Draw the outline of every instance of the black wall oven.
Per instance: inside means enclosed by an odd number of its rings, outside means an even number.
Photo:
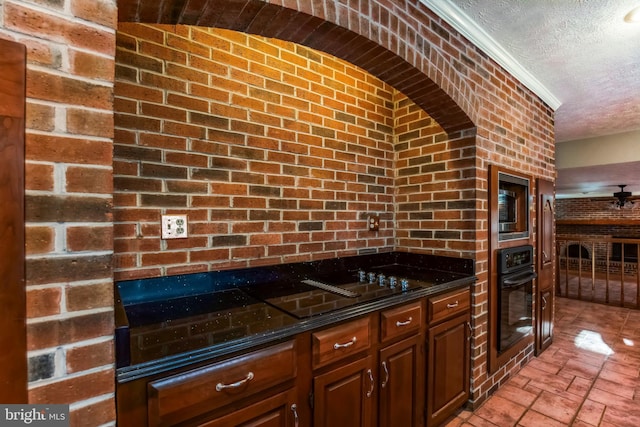
[[[497,327],[498,347],[498,353],[502,353],[521,339],[533,331],[533,309],[532,305],[533,295],[533,281],[537,276],[534,270],[533,261],[533,248],[530,244],[516,247],[498,250],[498,279],[497,283],[498,291],[498,323]]]

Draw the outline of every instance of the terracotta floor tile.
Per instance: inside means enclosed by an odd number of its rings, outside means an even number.
[[[603,390],[613,395],[632,400],[634,396],[635,392],[634,387],[630,387],[620,383],[599,378],[594,382],[594,389],[598,389]]]
[[[467,420],[466,424],[463,424],[463,426],[484,427],[502,427],[487,420],[475,414]]]
[[[577,396],[584,399],[589,392],[592,386],[592,381],[582,378],[576,377],[570,386],[567,392]]]
[[[573,420],[578,411],[580,403],[566,397],[546,391],[544,391],[533,404],[531,408],[542,414],[552,418],[567,425]]]
[[[552,361],[544,361],[539,358],[531,360],[527,366],[552,374],[556,374],[563,368],[563,363],[555,363]]]
[[[630,426],[640,426],[640,407],[636,406],[635,410],[630,411],[607,407],[604,412],[603,421],[617,426]]]
[[[567,364],[561,369],[560,373],[565,375],[569,375],[582,378],[593,381],[598,375],[600,371],[600,366],[596,366],[588,364],[583,361],[579,359],[575,359],[567,362]]]
[[[566,426],[566,424],[544,415],[533,410],[528,410],[519,422],[517,426],[528,427],[562,427]]]
[[[511,401],[527,407],[531,405],[535,400],[538,397],[539,393],[533,393],[511,384],[507,383],[495,392],[494,396],[499,396]]]
[[[603,367],[603,375],[608,372],[614,372],[625,375],[625,376],[637,379],[640,377],[640,367],[628,364],[611,361],[607,361]]]
[[[601,403],[592,401],[587,399],[583,404],[579,411],[577,416],[577,420],[580,420],[590,425],[597,426],[601,420],[605,409],[605,405]]]
[[[554,340],[551,346],[512,377],[474,412],[463,411],[446,426],[451,427],[553,427],[557,426],[588,427],[640,427],[640,311],[635,310],[556,298]]]
[[[474,414],[497,425],[502,427],[515,426],[517,422],[527,409],[525,406],[519,404],[503,398],[499,396],[494,395],[483,404]],[[474,422],[470,419],[472,423]]]

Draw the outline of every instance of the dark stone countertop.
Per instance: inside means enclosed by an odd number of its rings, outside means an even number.
[[[117,381],[123,383],[170,371],[290,338],[300,333],[324,327],[396,305],[472,284],[475,280],[472,260],[393,252],[381,254],[342,258],[314,262],[194,274],[121,282],[117,283],[116,326]],[[387,291],[384,296],[362,301],[357,299],[350,305],[331,304],[331,308],[303,317],[288,313],[251,294],[253,288],[282,289],[282,283],[287,284],[309,278],[330,282],[360,269],[368,270],[391,266],[395,270],[411,265],[407,274],[420,277],[410,291]],[[328,295],[340,303],[345,298],[323,291],[309,291],[305,288],[305,294],[313,297],[304,300],[305,305],[322,297],[325,304]]]

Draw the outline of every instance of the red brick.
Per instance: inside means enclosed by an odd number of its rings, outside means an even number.
[[[39,104],[32,102],[27,102],[26,107],[26,128],[42,131],[52,131],[55,127],[55,111],[54,107],[47,105]]]
[[[109,28],[116,28],[117,24],[117,9],[114,3],[106,1],[84,0],[71,0],[71,10],[74,15],[87,21],[94,22]]]
[[[79,164],[89,164],[110,166],[112,162],[112,146],[109,142],[101,141],[88,140],[81,138],[71,138],[59,136],[36,134],[27,134],[25,155],[27,159],[56,162],[67,162],[72,161]]]
[[[113,59],[81,51],[71,50],[70,55],[71,69],[74,74],[85,77],[95,79],[111,82],[114,80],[114,61]],[[94,3],[105,3],[103,2],[91,2]]]
[[[28,393],[30,402],[58,404],[68,404],[85,400],[106,394],[113,393],[115,373],[111,368],[104,371],[62,379],[56,382],[35,386],[30,388]]]
[[[33,288],[27,289],[27,318],[35,318],[55,315],[60,313],[60,304],[62,296],[62,291],[60,287],[52,287],[50,288]]]
[[[55,245],[55,232],[53,228],[45,226],[30,226],[25,229],[25,240],[26,252],[28,255],[41,254],[53,252]]]
[[[68,373],[74,373],[84,371],[109,365],[114,361],[114,344],[112,340],[92,344],[75,346],[66,350],[66,369]]]
[[[116,418],[115,403],[113,399],[107,398],[103,400],[97,401],[91,401],[91,403],[83,406],[78,407],[70,412],[70,425],[77,427],[92,427],[96,425],[100,425],[107,424]]]
[[[77,252],[86,251],[107,251],[113,246],[113,228],[109,226],[100,227],[92,226],[90,227],[71,227],[67,228],[66,242],[68,250]]]
[[[108,337],[113,336],[113,330],[114,324],[112,311],[98,313],[88,314],[56,320],[49,320],[29,323],[27,326],[27,342],[28,350],[35,350],[69,344],[98,337]]]
[[[82,80],[37,70],[28,69],[27,74],[27,96],[36,99],[87,107],[110,111],[112,110],[112,95],[110,87],[95,84]]]
[[[37,34],[42,38],[48,37],[53,41],[102,53],[106,55],[112,54],[115,50],[115,38],[109,34],[106,28],[102,29],[94,26],[84,25],[79,21],[72,21],[54,14],[44,14],[36,10],[13,3],[7,3],[4,10],[5,14],[4,22],[5,27],[27,34]]]
[[[54,169],[53,165],[27,162],[25,164],[25,188],[29,190],[52,191],[54,187],[54,176],[53,178]]]

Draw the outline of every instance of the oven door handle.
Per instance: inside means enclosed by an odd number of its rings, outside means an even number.
[[[505,279],[504,278],[502,283],[508,287],[516,287],[526,283],[533,280],[533,279],[537,278],[537,274],[535,272],[531,272],[524,275],[520,275],[513,278]]]

